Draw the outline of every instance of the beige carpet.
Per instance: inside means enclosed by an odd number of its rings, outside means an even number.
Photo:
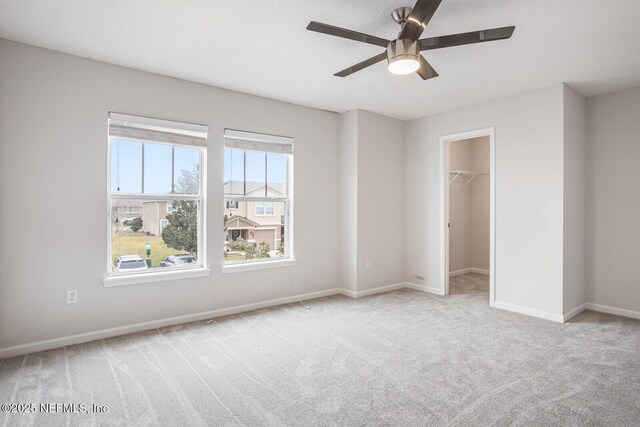
[[[587,311],[565,325],[489,308],[486,276],[466,275],[451,279],[452,296],[441,297],[405,290],[355,300],[339,296],[311,301],[309,310],[295,304],[217,319],[213,324],[193,323],[0,361],[0,403],[85,404],[89,413],[0,414],[0,425],[160,425],[165,426],[230,425],[317,426],[336,425],[640,425],[640,322]],[[109,407],[106,413],[91,413],[91,404]]]

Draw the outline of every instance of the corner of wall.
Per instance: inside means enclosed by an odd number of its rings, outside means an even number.
[[[569,86],[563,83],[563,313],[568,315],[575,312],[586,303],[586,253],[585,249],[586,225],[586,143],[586,100]]]

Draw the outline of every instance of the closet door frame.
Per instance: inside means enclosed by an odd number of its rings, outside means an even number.
[[[496,268],[495,245],[495,197],[496,170],[495,153],[495,127],[485,128],[441,136],[439,141],[440,157],[440,270],[440,294],[449,295],[449,254],[450,244],[449,240],[450,228],[449,224],[450,214],[449,175],[449,142],[488,136],[490,140],[490,252],[489,268],[490,272],[490,286],[489,305],[495,307]]]

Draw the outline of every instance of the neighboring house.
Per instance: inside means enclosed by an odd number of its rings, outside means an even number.
[[[169,222],[166,218],[167,215],[173,212],[173,206],[172,202],[162,201],[146,201],[142,203],[143,209],[143,226],[142,231],[146,232],[152,235],[162,236],[162,232]]]
[[[257,243],[264,242],[268,243],[271,250],[277,250],[284,230],[284,204],[280,202],[225,200],[224,213],[227,219],[225,225],[224,236],[225,246],[228,241],[234,241],[239,238]],[[284,184],[270,184],[265,187],[264,183],[246,182],[246,197],[284,197]],[[224,184],[225,197],[245,195],[245,182],[231,181]]]
[[[142,202],[136,201],[127,200],[125,201],[119,201],[112,206],[112,217],[115,222],[116,218],[121,225],[125,221],[134,219],[134,218],[143,216],[143,207]]]

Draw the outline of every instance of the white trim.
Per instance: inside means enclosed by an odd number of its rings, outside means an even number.
[[[210,275],[210,269],[202,267],[197,268],[174,270],[169,271],[160,269],[156,270],[145,270],[145,273],[115,274],[109,275],[103,279],[103,283],[104,287],[113,287],[140,284],[177,280],[201,277],[205,277]]]
[[[178,134],[206,141],[209,129],[207,125],[198,124],[161,119],[138,116],[113,112],[109,112],[108,117],[110,126],[121,126],[129,128],[144,130],[153,132],[172,133]]]
[[[490,271],[486,269],[483,269],[472,267],[453,271],[449,272],[449,277],[454,277],[470,273],[481,274],[486,275],[490,275]]]
[[[203,312],[145,322],[119,327],[105,329],[97,331],[71,335],[63,337],[8,347],[0,350],[0,359],[22,355],[81,343],[164,327],[214,318],[297,302],[301,300],[307,300],[340,294],[348,297],[355,298],[397,290],[405,287],[422,291],[436,293],[439,289],[404,282],[358,292],[343,288],[336,288],[253,303]]]
[[[346,296],[353,298],[358,298],[392,291],[404,288],[406,283],[397,283],[393,284],[379,287],[360,291],[356,291],[349,289],[342,288],[341,293]]]
[[[562,323],[565,321],[563,315],[543,311],[525,307],[515,305],[498,301],[494,301],[494,307],[500,309],[513,312],[527,315],[557,322]]]
[[[92,332],[71,335],[63,337],[8,347],[0,350],[0,359],[63,347],[69,345],[78,344],[106,338],[180,324],[210,319],[269,307],[298,302],[300,300],[307,300],[340,294],[342,289],[334,288],[326,290],[309,293],[296,296],[292,296],[260,302],[192,314],[139,323],[120,327],[110,328]]]
[[[287,267],[296,265],[296,258],[284,258],[286,259],[265,261],[247,262],[235,264],[222,265],[221,270],[222,274],[229,274],[275,268]]]
[[[353,289],[340,288],[340,292],[341,294],[351,298],[357,298],[369,296],[371,295],[389,292],[405,288],[442,296],[442,294],[439,288],[407,282],[401,282],[394,284],[388,285],[370,289],[359,291],[351,290]]]
[[[472,272],[472,269],[470,268],[467,268],[463,269],[452,271],[449,272],[449,278],[454,277],[470,273]]]
[[[449,292],[449,229],[448,225],[449,217],[449,142],[488,136],[490,140],[490,231],[490,287],[489,304],[491,308],[495,306],[496,269],[495,252],[495,223],[496,217],[495,213],[496,173],[495,127],[487,128],[441,136],[439,140],[440,152],[440,224],[440,292],[447,296]]]
[[[111,193],[111,165],[112,136],[108,134],[107,143],[107,189],[106,193],[107,203],[107,252],[106,269],[108,276],[102,281],[105,287],[147,283],[174,279],[174,277],[166,276],[169,272],[162,272],[162,277],[157,277],[155,272],[144,272],[149,277],[132,280],[133,275],[126,278],[110,276],[113,272],[112,209],[114,200],[123,199],[133,199],[159,201],[188,200],[196,201],[198,205],[197,214],[197,231],[198,239],[197,246],[198,259],[203,265],[199,270],[206,271],[206,274],[190,273],[182,275],[176,275],[175,279],[198,277],[209,275],[207,263],[206,248],[207,229],[206,225],[207,187],[206,183],[207,167],[206,144],[202,146],[195,146],[199,152],[199,193],[195,195],[175,194],[168,194],[160,195],[145,193],[123,193],[119,192]],[[142,151],[142,187],[140,191],[144,191],[144,150]],[[201,126],[185,123],[184,126]]]
[[[295,140],[291,137],[274,135],[262,133],[243,131],[231,129],[224,129],[224,138],[226,138],[244,141],[250,141],[263,142],[273,144],[293,145]]]
[[[406,288],[415,290],[423,292],[437,295],[441,296],[445,296],[444,295],[442,291],[441,288],[424,285],[417,284],[409,282],[405,282],[405,286]]]
[[[179,324],[198,321],[296,302],[300,300],[307,300],[340,294],[348,297],[355,298],[407,288],[437,295],[442,295],[442,288],[404,282],[358,292],[353,290],[342,288],[336,288],[304,294],[226,308],[145,322],[124,326],[40,341],[8,347],[0,350],[0,359],[63,347],[69,345],[78,344],[111,337]],[[562,323],[583,310],[590,310],[622,316],[636,319],[640,319],[640,312],[608,306],[590,303],[586,303],[564,315],[555,314],[496,301],[495,306],[496,308]]]
[[[640,319],[640,311],[625,309],[593,303],[584,303],[584,309],[605,313],[626,317],[636,319]]]
[[[339,293],[347,297],[353,298],[357,298],[357,292],[353,290],[344,288],[338,288],[340,289]]]
[[[579,314],[586,309],[587,304],[585,303],[563,315],[563,321],[566,322],[572,318]]]

